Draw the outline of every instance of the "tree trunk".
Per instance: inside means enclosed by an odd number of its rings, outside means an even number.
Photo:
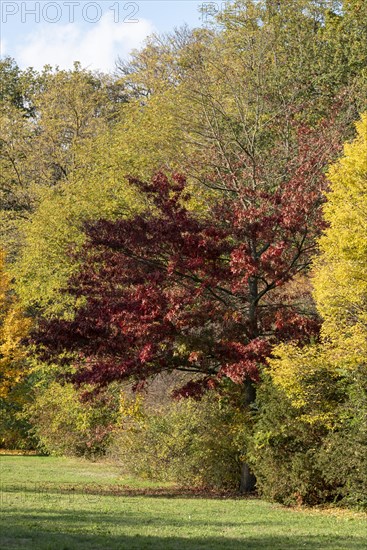
[[[244,463],[242,463],[241,468],[240,489],[239,489],[241,494],[248,494],[253,492],[255,488],[256,483],[256,479],[254,475],[250,470],[248,464]]]

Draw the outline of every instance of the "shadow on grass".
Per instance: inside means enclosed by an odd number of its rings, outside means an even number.
[[[112,511],[105,512],[93,511],[91,512],[82,510],[78,507],[69,511],[54,511],[48,512],[43,509],[32,508],[31,512],[22,512],[9,514],[9,524],[18,525],[20,529],[25,524],[34,522],[38,524],[63,524],[72,530],[83,529],[89,525],[98,525],[107,530],[144,528],[148,526],[155,529],[172,528],[177,529],[177,528],[189,530],[195,528],[212,528],[216,530],[221,529],[238,528],[240,522],[209,518],[204,520],[196,519],[192,514],[190,518],[181,516],[173,517],[168,515],[155,515],[154,510],[142,513],[129,511],[125,512],[120,510],[117,514]],[[268,520],[243,521],[243,525],[253,528],[254,527],[264,528],[268,527],[281,526],[281,521]]]
[[[261,521],[251,522],[242,521],[244,536],[233,536],[227,531],[233,526],[238,528],[238,524],[222,521],[216,521],[209,517],[206,522],[191,520],[181,517],[175,519],[164,516],[155,517],[153,510],[149,516],[131,512],[126,514],[75,510],[50,513],[44,510],[34,509],[29,513],[13,510],[10,514],[2,513],[3,526],[0,537],[0,550],[161,550],[294,550],[300,548],[308,550],[366,550],[366,540],[363,536],[337,535],[330,534],[307,535],[291,532],[286,524],[279,535],[280,524],[276,521],[278,532],[273,535],[268,531],[274,527],[274,522]],[[190,535],[190,528],[194,531],[202,525],[208,536]],[[178,532],[183,531],[182,536],[172,534]],[[248,526],[249,533],[245,534]]]
[[[238,499],[245,500],[257,498],[255,494],[244,496],[239,495],[239,493],[226,491],[212,491],[205,489],[197,489],[174,487],[133,487],[126,485],[105,485],[80,483],[54,483],[39,481],[41,482],[27,482],[22,484],[10,483],[0,483],[0,492],[5,493],[40,494],[63,495],[97,496],[128,497],[140,497],[145,496],[153,498],[179,498],[229,499],[233,500]]]
[[[7,449],[0,449],[0,457],[30,457],[34,458],[35,457],[39,458],[42,457],[47,457],[47,455],[41,454],[37,451],[28,451],[16,450],[12,451]]]
[[[47,550],[110,550],[198,550],[202,549],[209,550],[259,550],[294,550],[300,548],[308,550],[366,550],[365,541],[345,539],[330,537],[324,541],[317,537],[310,536],[305,538],[286,536],[253,536],[240,538],[216,537],[192,537],[188,538],[135,535],[112,535],[108,534],[82,535],[72,535],[65,533],[48,532],[46,533],[38,532],[36,536],[34,532],[23,529],[14,536],[0,536],[0,543],[2,550]]]

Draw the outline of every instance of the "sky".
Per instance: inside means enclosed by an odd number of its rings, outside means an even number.
[[[12,56],[21,68],[32,67],[40,69],[47,64],[65,69],[72,68],[74,61],[79,61],[83,67],[108,72],[114,70],[116,57],[127,58],[130,51],[143,45],[145,38],[153,32],[167,32],[186,23],[191,27],[204,26],[209,18],[206,14],[222,9],[224,5],[223,1],[187,0],[138,0],[134,1],[110,0],[45,0],[41,1],[1,0],[1,56]],[[199,11],[204,6],[204,12]]]

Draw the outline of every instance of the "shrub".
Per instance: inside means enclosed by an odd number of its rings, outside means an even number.
[[[311,394],[301,406],[296,406],[282,387],[276,386],[269,375],[264,375],[264,381],[258,392],[258,404],[259,410],[255,431],[250,446],[251,463],[257,478],[257,489],[263,497],[289,505],[302,504],[313,505],[332,502],[352,506],[367,507],[367,498],[365,490],[367,483],[367,377],[366,371],[333,373],[321,365],[314,380],[307,379],[307,386]],[[301,387],[304,382],[300,376],[299,381]],[[333,406],[333,418],[329,413]]]
[[[346,378],[348,382],[347,391],[347,399],[339,408],[337,412],[338,418],[338,423],[334,430],[330,432],[324,440],[317,457],[318,464],[326,480],[336,488],[336,498],[340,499],[343,504],[367,509],[367,382],[367,372],[365,366],[352,373],[347,373]]]
[[[37,446],[37,439],[29,433],[31,427],[29,421],[24,416],[23,409],[28,406],[28,400],[25,398],[32,392],[28,380],[24,380],[8,393],[6,399],[0,398],[0,448],[11,450],[34,450]]]
[[[46,386],[34,390],[35,397],[26,414],[32,425],[32,431],[39,441],[39,448],[49,454],[93,457],[103,455],[110,441],[117,417],[118,409],[118,398],[111,389],[101,393],[92,400],[84,402],[80,401],[80,393],[70,383],[61,384],[53,380]]]
[[[265,377],[264,381],[258,392],[258,401],[259,411],[255,431],[250,448],[250,461],[257,479],[257,490],[263,497],[280,502],[287,505],[302,504],[315,504],[327,500],[330,495],[330,488],[326,482],[316,464],[315,455],[327,432],[324,426],[319,422],[311,424],[302,419],[302,412],[293,406],[282,389],[276,387],[269,377]]]
[[[125,469],[129,472],[155,480],[175,482],[181,486],[200,487],[225,490],[237,489],[239,484],[244,436],[243,426],[244,418],[242,414],[219,396],[207,394],[202,400],[184,399],[172,402],[153,411],[144,410],[144,404],[138,399],[137,406],[123,415],[123,428],[114,442],[113,452],[119,459]]]

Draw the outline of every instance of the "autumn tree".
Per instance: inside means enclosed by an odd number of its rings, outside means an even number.
[[[266,356],[274,333],[280,339],[294,336],[302,340],[317,332],[317,322],[313,315],[302,311],[303,302],[282,305],[278,300],[280,288],[308,267],[321,221],[319,207],[324,180],[320,163],[321,154],[325,164],[335,144],[327,143],[320,127],[317,136],[300,130],[300,155],[297,166],[293,165],[288,181],[272,193],[250,187],[243,190],[242,200],[234,209],[232,200],[223,200],[214,205],[210,216],[203,218],[188,210],[184,203],[189,199],[184,176],[174,175],[171,181],[160,172],[149,184],[136,179],[131,181],[145,196],[151,207],[132,219],[111,221],[104,220],[86,225],[88,240],[85,246],[80,274],[74,277],[69,287],[71,293],[87,300],[87,305],[76,312],[76,320],[60,322],[66,324],[58,339],[52,340],[59,321],[45,322],[45,337],[51,329],[49,345],[79,350],[86,346],[85,355],[95,358],[82,372],[102,385],[109,379],[135,375],[140,380],[165,368],[174,368],[203,373],[208,376],[227,375],[237,382],[257,378],[259,361]],[[177,340],[186,323],[187,337],[183,336],[182,353],[177,353]],[[193,333],[193,340],[190,344],[190,327],[203,332],[202,337]],[[214,318],[205,329],[208,311]],[[119,368],[113,350],[123,360]],[[101,331],[101,341],[94,332],[98,325]],[[166,344],[162,347],[153,343],[162,339]],[[103,369],[97,358],[108,361]],[[87,331],[84,339],[80,338],[82,329]],[[93,330],[94,337],[86,336]]]
[[[324,320],[323,329],[325,337],[336,343],[340,341],[344,347],[347,335],[356,337],[360,331],[361,344],[363,342],[362,333],[366,334],[365,330],[367,321],[367,280],[365,259],[367,254],[367,202],[366,198],[367,180],[367,117],[365,113],[357,124],[358,135],[354,141],[345,145],[343,157],[329,170],[330,189],[324,209],[325,218],[329,226],[320,241],[321,256],[315,262],[316,269],[314,278],[315,296],[320,312]]]
[[[22,345],[22,341],[28,334],[30,327],[30,320],[25,317],[14,297],[11,290],[10,281],[5,269],[5,255],[1,252],[0,259],[0,273],[1,277],[0,284],[0,399],[6,398],[14,388],[27,374],[25,363],[26,350]]]
[[[311,307],[307,312],[306,301],[287,293],[287,283],[308,267],[321,222],[319,205],[324,184],[323,168],[336,146],[326,125],[318,128],[317,134],[299,127],[299,156],[289,164],[289,176],[283,184],[273,190],[243,186],[237,205],[230,197],[214,203],[208,217],[199,216],[184,205],[189,199],[185,177],[175,175],[171,180],[161,173],[148,184],[136,179],[131,181],[146,198],[150,208],[132,219],[91,223],[87,229],[87,244],[82,248],[80,272],[72,278],[68,291],[84,302],[72,321],[54,320],[42,323],[37,338],[53,355],[65,351],[80,353],[74,381],[91,383],[101,387],[115,380],[134,378],[138,384],[162,371],[182,370],[192,374],[194,379],[180,392],[187,395],[194,394],[226,377],[245,386],[247,404],[254,400],[254,384],[259,378],[259,369],[275,342],[292,339],[305,342],[318,333],[318,322]]]
[[[14,294],[5,260],[5,254],[1,251],[0,256],[0,447],[11,448],[32,448],[34,442],[28,435],[29,424],[25,419],[20,417],[24,407],[29,404],[30,394],[30,386],[27,380],[30,370],[27,358],[27,351],[22,341],[28,336],[31,325],[30,319],[25,316]]]

